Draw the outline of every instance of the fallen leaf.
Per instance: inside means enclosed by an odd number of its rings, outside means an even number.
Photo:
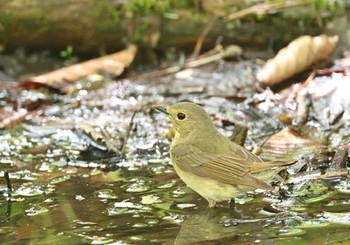
[[[90,135],[94,141],[99,141],[105,144],[108,150],[115,152],[119,151],[118,150],[116,146],[117,143],[116,142],[115,138],[112,137],[105,128],[93,125],[88,123],[82,122],[77,122],[77,124],[85,133]]]
[[[275,57],[267,61],[265,65],[259,70],[256,76],[261,85],[266,86],[272,86],[296,74],[309,68],[310,66],[318,61],[326,59],[335,47],[338,41],[338,36],[330,36],[322,35],[314,37],[305,35],[300,37],[293,41],[286,47],[280,50]]]
[[[320,139],[316,138],[320,136],[315,136],[311,139],[310,135],[306,136],[302,136],[300,132],[294,130],[289,127],[286,127],[268,139],[262,148],[262,152],[260,157],[265,160],[273,161],[277,159],[282,161],[285,160],[298,160],[299,156],[312,153],[319,152],[325,147],[325,143]],[[311,129],[306,128],[302,131],[308,131],[311,135]]]
[[[127,48],[119,52],[76,64],[66,67],[47,73],[27,79],[21,86],[28,86],[25,84],[32,84],[34,83],[46,85],[62,92],[67,92],[69,89],[71,84],[79,79],[87,76],[93,74],[95,74],[101,71],[106,71],[116,76],[120,75],[124,71],[125,67],[129,66],[133,60],[136,54],[137,50],[136,46],[132,45]]]

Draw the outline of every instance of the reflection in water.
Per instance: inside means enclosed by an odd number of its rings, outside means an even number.
[[[183,223],[175,241],[175,245],[196,244],[203,242],[214,244],[222,244],[226,242],[242,241],[242,238],[238,237],[245,233],[251,233],[255,234],[250,239],[249,234],[245,234],[244,241],[258,242],[256,236],[266,240],[267,236],[262,234],[257,234],[257,231],[262,229],[262,220],[258,219],[242,219],[242,215],[236,211],[228,208],[222,208],[210,209],[204,210],[198,214],[191,215],[187,217],[184,223]]]

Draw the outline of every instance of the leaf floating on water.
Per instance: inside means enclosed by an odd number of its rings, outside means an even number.
[[[107,211],[109,216],[115,216],[127,213],[130,210],[127,208],[108,208]]]
[[[54,199],[48,198],[49,199],[45,199],[44,202],[45,203],[53,203],[54,201]]]
[[[177,208],[178,207],[181,209],[191,208],[196,207],[196,204],[186,203],[182,203],[184,204],[177,204]]]
[[[114,242],[114,240],[109,238],[104,237],[100,237],[94,236],[91,238],[91,244],[110,244]]]
[[[98,198],[105,199],[116,199],[119,197],[115,194],[114,194],[113,190],[109,189],[102,189],[97,191],[96,190],[97,196]]]
[[[63,167],[67,165],[68,163],[66,159],[64,158],[60,158],[62,159],[58,159],[58,160],[51,163],[51,165],[58,167]]]
[[[35,206],[37,207],[32,207],[29,209],[25,210],[25,212],[26,212],[28,216],[34,216],[49,212],[49,209],[45,207],[41,207]]]
[[[76,200],[81,201],[85,199],[86,198],[80,195],[76,195],[75,198]]]
[[[151,225],[155,225],[159,223],[160,221],[156,219],[149,219],[148,221],[147,219],[147,224]]]
[[[161,189],[165,189],[174,187],[177,183],[177,181],[173,180],[170,181],[159,186],[157,188]]]
[[[147,205],[156,203],[160,203],[162,202],[158,196],[154,195],[144,195],[143,197],[142,195],[141,204]]]
[[[280,230],[279,236],[297,236],[307,233],[302,229],[294,228],[290,228],[288,229],[284,229]]]
[[[144,192],[150,190],[151,187],[149,186],[144,182],[135,182],[137,183],[133,183],[127,187],[125,191],[128,192],[136,192],[134,193],[140,192]]]
[[[335,47],[338,41],[338,36],[331,36],[321,35],[316,37],[308,36],[302,36],[293,41],[286,47],[280,50],[275,57],[267,61],[265,65],[259,70],[256,76],[259,82],[264,86],[272,86],[296,74],[309,68],[313,64],[320,60],[326,59]]]
[[[133,208],[135,207],[133,203],[131,202],[125,201],[121,201],[123,202],[118,202],[114,203],[114,207],[119,208]]]
[[[78,172],[78,168],[74,167],[69,167],[64,169],[63,168],[63,172],[67,173],[68,174],[76,174]]]
[[[93,169],[90,174],[90,176],[95,176],[103,174],[102,173],[102,171],[98,169]]]
[[[40,195],[44,193],[44,191],[42,187],[40,186],[36,186],[31,183],[25,183],[11,194],[13,195],[11,196],[20,196],[31,197]]]
[[[52,179],[50,183],[53,184],[57,184],[62,183],[66,181],[71,179],[71,176],[70,175],[67,175],[63,176],[57,177],[53,179]]]
[[[32,171],[26,170],[18,170],[20,171],[12,172],[10,174],[10,179],[27,180],[33,181],[38,179],[37,178],[42,176],[42,175],[35,173],[30,172]],[[27,187],[33,184],[31,183],[24,183],[22,187]],[[0,173],[0,177],[4,177],[4,171],[1,171]]]
[[[145,223],[135,223],[137,224],[133,224],[132,227],[137,228],[143,228],[149,226]]]
[[[86,226],[97,225],[97,223],[95,222],[84,221],[78,220],[73,220],[74,223],[82,226]]]
[[[116,182],[120,181],[124,179],[123,175],[123,171],[122,173],[121,169],[118,169],[118,170],[105,173],[103,171],[101,176],[100,174],[100,178],[97,179],[100,181],[109,183],[112,182]]]
[[[246,203],[248,203],[254,200],[254,198],[250,196],[242,195],[243,196],[239,196],[235,198],[235,202],[242,205]]]

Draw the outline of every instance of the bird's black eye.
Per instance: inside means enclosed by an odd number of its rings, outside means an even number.
[[[181,112],[177,114],[177,118],[180,120],[184,120],[186,117],[187,116],[183,113]]]

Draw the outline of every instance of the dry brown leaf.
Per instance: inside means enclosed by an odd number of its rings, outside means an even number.
[[[309,153],[319,152],[324,148],[325,144],[321,139],[316,139],[319,136],[315,136],[315,139],[305,136],[305,137],[301,136],[300,133],[294,130],[289,127],[286,127],[268,139],[264,145],[260,157],[265,160],[273,161],[277,159],[282,161],[285,160],[298,160],[300,156]],[[305,127],[304,131],[311,131]]]
[[[116,141],[108,132],[105,128],[93,125],[88,123],[82,122],[77,122],[78,126],[87,134],[89,134],[94,141],[96,141],[103,142],[106,146],[108,150],[115,152],[117,152]]]
[[[77,80],[92,74],[95,74],[101,71],[106,71],[117,76],[121,74],[124,71],[125,67],[129,66],[133,60],[136,54],[137,50],[136,46],[132,45],[127,48],[119,52],[76,64],[66,67],[47,73],[27,79],[26,83],[37,83],[46,85],[59,90],[63,92],[67,92],[69,85],[73,83]]]
[[[280,50],[275,57],[267,61],[265,65],[259,70],[256,77],[263,86],[272,86],[296,74],[309,68],[313,64],[328,57],[335,47],[338,41],[338,36],[331,36],[321,35],[316,37],[308,36],[302,36],[294,40],[286,47]]]

